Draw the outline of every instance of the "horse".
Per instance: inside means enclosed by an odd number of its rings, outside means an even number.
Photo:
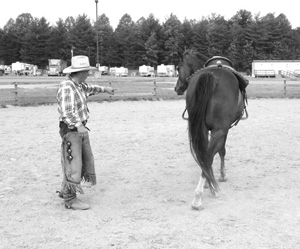
[[[206,183],[215,197],[220,189],[214,175],[212,165],[214,157],[218,152],[221,160],[219,181],[226,181],[225,164],[225,157],[226,151],[225,146],[229,130],[232,126],[237,124],[244,115],[247,101],[245,89],[248,82],[232,68],[232,64],[230,60],[224,57],[214,57],[209,60],[203,55],[192,50],[186,50],[183,54],[177,69],[179,74],[177,82],[174,89],[178,95],[183,95],[186,90],[186,108],[183,114],[183,119],[186,110],[188,114],[188,133],[190,149],[193,157],[202,170],[198,184],[195,190],[194,200],[192,202],[192,208],[197,210],[202,209],[202,197]],[[214,58],[220,59],[215,63],[211,63]]]

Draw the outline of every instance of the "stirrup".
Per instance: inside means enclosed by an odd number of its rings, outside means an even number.
[[[185,117],[185,114],[187,110],[186,106],[184,110],[184,112],[182,114],[182,119],[187,120],[188,120],[188,117]]]
[[[241,120],[245,120],[248,119],[249,116],[246,108],[244,108],[244,111],[246,115],[244,118],[242,115]]]

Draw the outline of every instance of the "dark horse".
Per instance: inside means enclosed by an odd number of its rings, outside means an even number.
[[[188,115],[188,126],[190,147],[193,157],[202,170],[202,173],[197,187],[195,191],[195,197],[192,203],[192,207],[199,210],[201,206],[201,199],[206,181],[213,194],[217,194],[219,187],[215,179],[212,167],[213,160],[216,153],[219,153],[221,160],[221,172],[220,181],[226,181],[225,167],[224,160],[226,151],[225,145],[229,129],[241,119],[244,113],[246,100],[245,89],[248,82],[232,68],[232,63],[227,58],[221,57],[212,57],[219,58],[215,63],[202,55],[191,50],[184,51],[178,69],[179,77],[175,89],[178,95],[182,95],[186,90],[186,108]]]

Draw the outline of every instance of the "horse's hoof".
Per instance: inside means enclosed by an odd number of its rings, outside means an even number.
[[[196,206],[192,204],[191,207],[193,210],[203,210],[204,208],[202,205],[198,206]]]
[[[221,177],[217,180],[220,182],[227,182],[227,178],[225,177]]]
[[[211,192],[210,197],[213,198],[218,198],[219,197],[219,193],[217,192]]]

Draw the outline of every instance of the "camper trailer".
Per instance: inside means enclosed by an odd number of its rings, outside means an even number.
[[[154,71],[154,67],[143,65],[139,67],[139,75],[143,77],[154,77],[155,75]]]
[[[110,68],[110,75],[115,76],[124,77],[128,76],[128,68],[120,67],[112,67],[114,68]]]
[[[174,77],[176,75],[175,72],[175,66],[173,65],[166,65],[162,64],[157,66],[157,76],[162,77]]]

